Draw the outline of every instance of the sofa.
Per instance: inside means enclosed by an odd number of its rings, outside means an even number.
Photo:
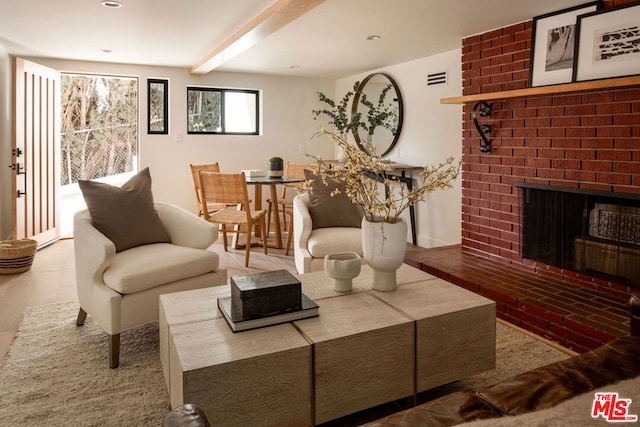
[[[630,300],[631,322],[630,333],[594,350],[526,372],[476,392],[456,392],[363,425],[367,427],[384,427],[419,426],[442,427],[468,423],[474,426],[549,425],[587,425],[591,423],[605,424],[604,419],[591,417],[596,391],[618,393],[620,399],[631,399],[636,405],[631,407],[631,414],[640,415],[640,294],[634,294]]]

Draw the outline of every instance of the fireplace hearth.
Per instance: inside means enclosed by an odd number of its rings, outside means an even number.
[[[640,288],[640,196],[624,193],[594,191],[572,188],[516,183],[520,197],[520,233],[522,257],[560,268]]]

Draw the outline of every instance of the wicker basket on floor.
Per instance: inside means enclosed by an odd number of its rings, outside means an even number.
[[[37,241],[30,239],[24,239],[20,240],[6,240],[0,241],[0,274],[15,274],[24,272],[30,270],[37,248]]]

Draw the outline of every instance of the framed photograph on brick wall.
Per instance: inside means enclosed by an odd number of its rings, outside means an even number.
[[[579,17],[577,27],[579,32],[573,76],[573,81],[583,81],[640,74],[640,4],[635,3],[584,15]]]
[[[529,87],[541,86],[571,82],[574,65],[575,45],[577,38],[577,19],[581,15],[601,10],[601,1],[595,1],[535,17],[533,19],[529,81]]]

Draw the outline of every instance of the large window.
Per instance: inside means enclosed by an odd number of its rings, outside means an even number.
[[[259,135],[259,92],[255,90],[226,89],[201,87],[187,87],[188,134],[220,134]]]
[[[137,171],[138,139],[138,82],[137,78],[108,76],[62,74],[61,79],[62,92],[61,101],[61,177],[62,185],[74,184],[79,180],[88,180]]]

